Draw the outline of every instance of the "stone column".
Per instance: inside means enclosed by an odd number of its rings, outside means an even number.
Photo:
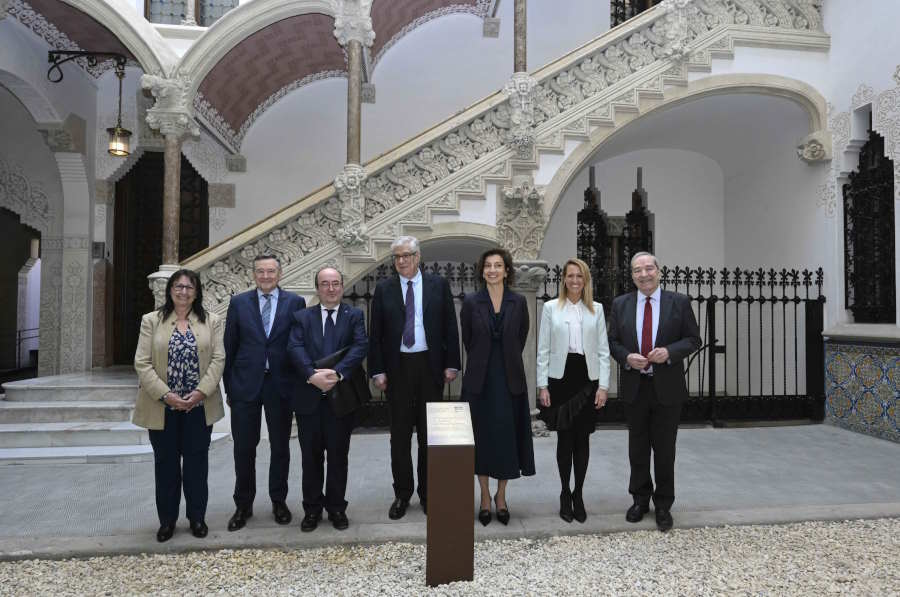
[[[527,37],[526,0],[515,0],[514,13],[514,72],[518,73],[523,72],[527,72]]]
[[[191,82],[188,78],[181,76],[169,79],[153,75],[143,75],[141,79],[142,89],[149,90],[155,101],[153,107],[147,110],[146,121],[151,129],[159,131],[164,137],[164,173],[162,266],[159,271],[149,276],[151,288],[157,301],[161,300],[163,294],[159,288],[161,279],[163,288],[169,275],[177,269],[180,220],[180,182],[181,148],[183,140],[188,136],[195,137],[199,136],[199,126],[194,118]]]
[[[175,264],[179,262],[180,198],[181,139],[177,134],[165,134],[164,165],[163,227],[162,236],[162,263],[167,264]]]
[[[366,247],[368,242],[368,234],[365,222],[365,202],[363,192],[366,174],[361,165],[361,111],[363,68],[363,48],[371,46],[375,37],[370,16],[371,1],[367,0],[338,0],[336,8],[334,35],[339,43],[346,49],[348,57],[347,134],[346,164],[334,182],[341,210],[341,225],[337,233],[337,241],[345,252]]]
[[[523,359],[528,387],[529,408],[533,416],[537,414],[536,403],[536,350],[541,311],[537,307],[537,293],[543,290],[543,283],[549,269],[547,262],[536,260],[516,260],[514,264],[515,274],[515,282],[511,289],[521,294],[526,298],[530,323],[529,331],[523,355]]]
[[[181,25],[186,26],[196,26],[197,24],[195,17],[195,0],[185,0],[185,18],[181,21]]]

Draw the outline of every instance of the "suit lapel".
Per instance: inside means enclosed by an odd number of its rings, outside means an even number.
[[[249,298],[248,305],[252,312],[251,317],[256,324],[258,330],[262,337],[266,338],[265,329],[262,320],[258,291],[255,288],[251,293]]]
[[[432,299],[433,299],[435,279],[430,276],[426,277],[425,273],[422,272],[422,306],[423,320],[427,308]]]
[[[276,309],[273,315],[273,319],[269,337],[274,337],[278,327],[280,327],[281,320],[287,309],[287,297],[284,291],[279,286],[278,293],[278,299]],[[260,320],[261,322],[261,315]]]
[[[637,309],[637,291],[629,293],[628,298],[625,304],[625,313],[624,315],[626,324],[627,336],[632,343],[631,348],[633,352],[640,352],[640,341],[637,335],[636,317]]]
[[[653,345],[656,346],[663,344],[662,340],[665,336],[664,331],[666,323],[670,317],[673,305],[673,298],[671,294],[661,290],[660,297],[660,311],[657,332],[657,342]]]
[[[477,313],[482,322],[485,330],[490,330],[490,314],[492,310],[492,304],[487,290],[482,288],[476,295],[476,300],[478,304]]]

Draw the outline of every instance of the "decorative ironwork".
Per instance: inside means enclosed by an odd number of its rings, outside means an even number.
[[[594,298],[608,307],[616,287],[611,288],[606,284],[607,280],[606,273],[613,266],[612,259],[612,248],[608,232],[608,221],[606,213],[601,209],[601,194],[595,183],[595,171],[592,165],[589,170],[589,186],[584,192],[584,205],[577,215],[577,256],[588,264],[591,273]]]
[[[894,193],[894,170],[892,161],[884,155],[884,139],[870,127],[869,138],[860,150],[858,170],[849,174],[850,182],[843,186],[844,214],[845,294],[846,305],[857,323],[896,323]]]
[[[51,65],[47,73],[47,77],[50,82],[57,83],[62,81],[64,75],[60,65],[73,60],[84,61],[89,68],[97,67],[100,58],[114,60],[117,72],[123,72],[127,62],[127,57],[119,53],[111,52],[79,51],[69,50],[52,50],[48,52],[48,61]]]
[[[610,26],[613,27],[619,25],[645,11],[657,4],[662,0],[610,0]]]
[[[711,422],[721,426],[725,421],[806,419],[821,420],[824,415],[824,348],[822,334],[824,319],[823,270],[772,269],[756,268],[717,269],[698,267],[665,267],[661,268],[661,287],[690,296],[701,329],[702,347],[685,365],[685,376],[691,395],[683,410],[682,420],[693,422]],[[423,270],[447,278],[458,310],[465,295],[477,289],[474,264],[462,263],[432,263],[423,265]],[[344,300],[363,309],[368,319],[376,283],[393,274],[391,266],[385,263],[346,291]],[[619,380],[618,367],[614,366],[611,384],[611,399],[600,414],[600,423],[621,423],[625,421],[624,405],[616,396]],[[543,303],[556,298],[563,269],[558,265],[551,268],[537,292],[535,310],[539,317]],[[361,415],[362,426],[383,426],[388,423],[384,396],[376,396]],[[605,271],[606,284],[619,286],[624,292],[635,291],[627,265]],[[447,390],[447,398],[458,396],[461,381],[459,377]]]
[[[619,247],[618,264],[624,268],[628,266],[633,255],[643,251],[653,253],[653,235],[654,219],[651,213],[647,208],[647,193],[642,184],[642,167],[637,167],[637,182],[636,187],[632,194],[632,208],[626,215],[626,224],[623,230],[623,237]]]

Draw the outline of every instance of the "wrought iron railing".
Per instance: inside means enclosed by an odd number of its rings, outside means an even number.
[[[795,419],[822,420],[824,400],[824,349],[822,338],[824,305],[822,269],[812,270],[748,268],[720,269],[696,267],[662,267],[661,287],[690,296],[700,328],[703,345],[686,363],[685,374],[691,396],[683,411],[684,421],[720,423],[741,420],[782,420]],[[432,263],[424,266],[425,271],[447,278],[458,310],[465,295],[477,289],[474,265],[463,263]],[[343,299],[363,309],[368,319],[376,283],[393,273],[388,264],[383,264],[346,291]],[[624,406],[615,395],[619,386],[618,368],[613,366],[609,404],[601,413],[600,423],[624,423]],[[562,271],[559,265],[549,270],[536,297],[536,313],[540,314],[543,303],[556,297]],[[607,286],[625,292],[635,291],[628,269],[607,272]],[[386,411],[383,407],[384,396],[378,395],[370,406],[365,417],[367,425],[386,425]],[[447,398],[460,395],[461,378],[446,388]]]
[[[189,16],[193,16],[196,26],[209,27],[225,13],[238,6],[240,0],[145,0],[145,16],[151,23],[180,25],[188,24]],[[189,8],[193,8],[193,14],[189,15]]]
[[[610,26],[614,27],[623,23],[629,19],[634,17],[655,5],[659,4],[662,0],[610,0]]]

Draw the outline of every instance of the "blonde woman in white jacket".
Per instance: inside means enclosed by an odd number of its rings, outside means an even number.
[[[602,305],[593,301],[591,276],[587,264],[580,259],[572,258],[565,263],[558,298],[544,303],[539,332],[537,359],[537,383],[541,416],[550,429],[557,432],[557,460],[561,482],[560,517],[568,523],[574,519],[583,523],[587,517],[582,492],[589,459],[589,437],[596,427],[596,410],[606,405],[610,368],[606,325]],[[574,490],[569,486],[573,467],[575,474]]]

